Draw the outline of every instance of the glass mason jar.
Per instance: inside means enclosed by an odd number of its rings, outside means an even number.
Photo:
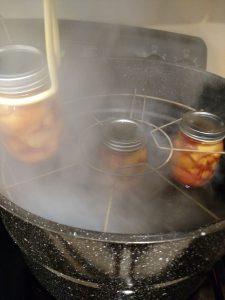
[[[26,97],[35,95],[48,90],[50,86],[50,82],[47,65],[41,51],[34,47],[25,45],[11,45],[0,48],[0,97],[6,99],[9,105],[4,104],[0,104],[0,130],[5,147],[12,156],[17,159],[26,162],[33,163],[48,159],[55,153],[58,147],[61,128],[61,119],[59,115],[59,107],[57,95],[54,95],[38,102],[27,103],[23,105],[23,101]],[[10,105],[12,100],[14,104]]]
[[[223,141],[225,133],[225,129],[223,121],[216,115],[206,112],[201,111],[199,112],[189,112],[184,115],[180,123],[180,130],[174,140],[174,148],[179,149],[174,151],[171,162],[171,172],[174,179],[178,182],[187,187],[200,187],[206,184],[210,181],[214,174],[218,164],[223,148]],[[184,151],[179,151],[180,149]]]
[[[134,175],[143,172],[146,167],[148,156],[147,150],[146,141],[143,128],[136,122],[132,120],[126,119],[120,119],[111,121],[104,125],[103,136],[102,159],[105,168],[120,175]]]

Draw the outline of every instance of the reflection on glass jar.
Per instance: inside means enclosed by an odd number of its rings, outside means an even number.
[[[218,117],[212,114],[205,112],[190,112],[185,114],[180,124],[180,131],[175,138],[174,143],[174,148],[181,149],[181,151],[175,150],[172,157],[171,166],[171,172],[174,179],[178,182],[187,187],[200,187],[208,183],[213,176],[217,167],[221,155],[219,152],[223,152],[224,125],[223,121]]]
[[[2,134],[4,144],[9,153],[15,158],[27,162],[36,162],[44,160],[52,156],[58,148],[61,129],[61,120],[59,112],[59,105],[57,95],[32,104],[21,105],[21,101],[27,96],[32,96],[42,92],[49,88],[49,84],[48,70],[41,52],[34,47],[18,45],[12,45],[0,48],[1,73],[0,76],[0,96],[8,100],[9,105],[4,105],[0,105],[0,130]],[[10,103],[14,99],[18,99],[18,105],[10,105]]]
[[[132,120],[126,119],[117,119],[119,120],[114,120],[104,125],[103,139],[102,156],[104,167],[115,174],[128,176],[129,175],[137,175],[144,172],[148,158],[147,148],[146,141],[143,128],[136,122]]]

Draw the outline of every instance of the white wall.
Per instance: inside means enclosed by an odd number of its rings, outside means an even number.
[[[222,0],[140,0],[57,0],[57,4],[59,15],[62,18],[89,20],[101,21],[117,23],[130,24],[142,26],[148,26],[151,24],[172,24],[175,22],[182,23],[197,22],[201,21],[208,12],[210,8],[211,3],[219,2]],[[7,18],[25,18],[35,17],[37,18],[42,16],[42,0],[0,0],[0,13]]]

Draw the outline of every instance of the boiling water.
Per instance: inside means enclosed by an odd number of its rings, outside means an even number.
[[[26,164],[14,160],[5,153],[2,154],[2,162],[3,166],[1,176],[3,194],[16,204],[28,211],[56,222],[81,228],[102,231],[122,233],[151,233],[172,232],[192,229],[207,224],[214,222],[221,216],[221,207],[225,205],[211,185],[197,190],[189,190],[174,183],[170,177],[169,169],[170,147],[170,141],[177,128],[177,123],[172,124],[188,109],[181,106],[135,95],[105,96],[91,97],[71,102],[65,102],[62,107],[62,111],[64,122],[64,131],[60,148],[57,154],[48,161],[37,164]],[[104,126],[104,121],[113,118],[132,118],[141,122],[145,131],[148,141],[149,166],[142,173],[124,178],[121,174],[112,174],[106,170],[101,168],[101,156],[96,150],[100,140],[101,126]],[[160,125],[173,123],[162,131],[156,130],[154,135],[159,145],[164,146],[164,150],[157,146],[151,132]]]

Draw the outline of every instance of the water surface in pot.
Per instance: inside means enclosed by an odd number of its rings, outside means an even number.
[[[214,187],[213,182],[201,188],[188,190],[174,182],[170,176],[170,165],[172,138],[178,129],[178,121],[185,112],[193,110],[191,106],[165,99],[137,94],[135,90],[133,94],[112,94],[91,96],[64,103],[62,107],[65,124],[65,130],[60,150],[55,157],[46,162],[39,164],[26,164],[15,161],[6,154],[2,153],[2,159],[4,166],[2,173],[2,183],[5,195],[19,206],[30,212],[59,223],[85,229],[117,233],[155,234],[190,230],[219,220],[224,214],[225,203]],[[135,120],[143,127],[147,140],[149,165],[142,171],[125,177],[118,171],[114,173],[102,167],[101,160],[101,155],[97,148],[101,142],[101,131],[108,120],[126,118]]]

